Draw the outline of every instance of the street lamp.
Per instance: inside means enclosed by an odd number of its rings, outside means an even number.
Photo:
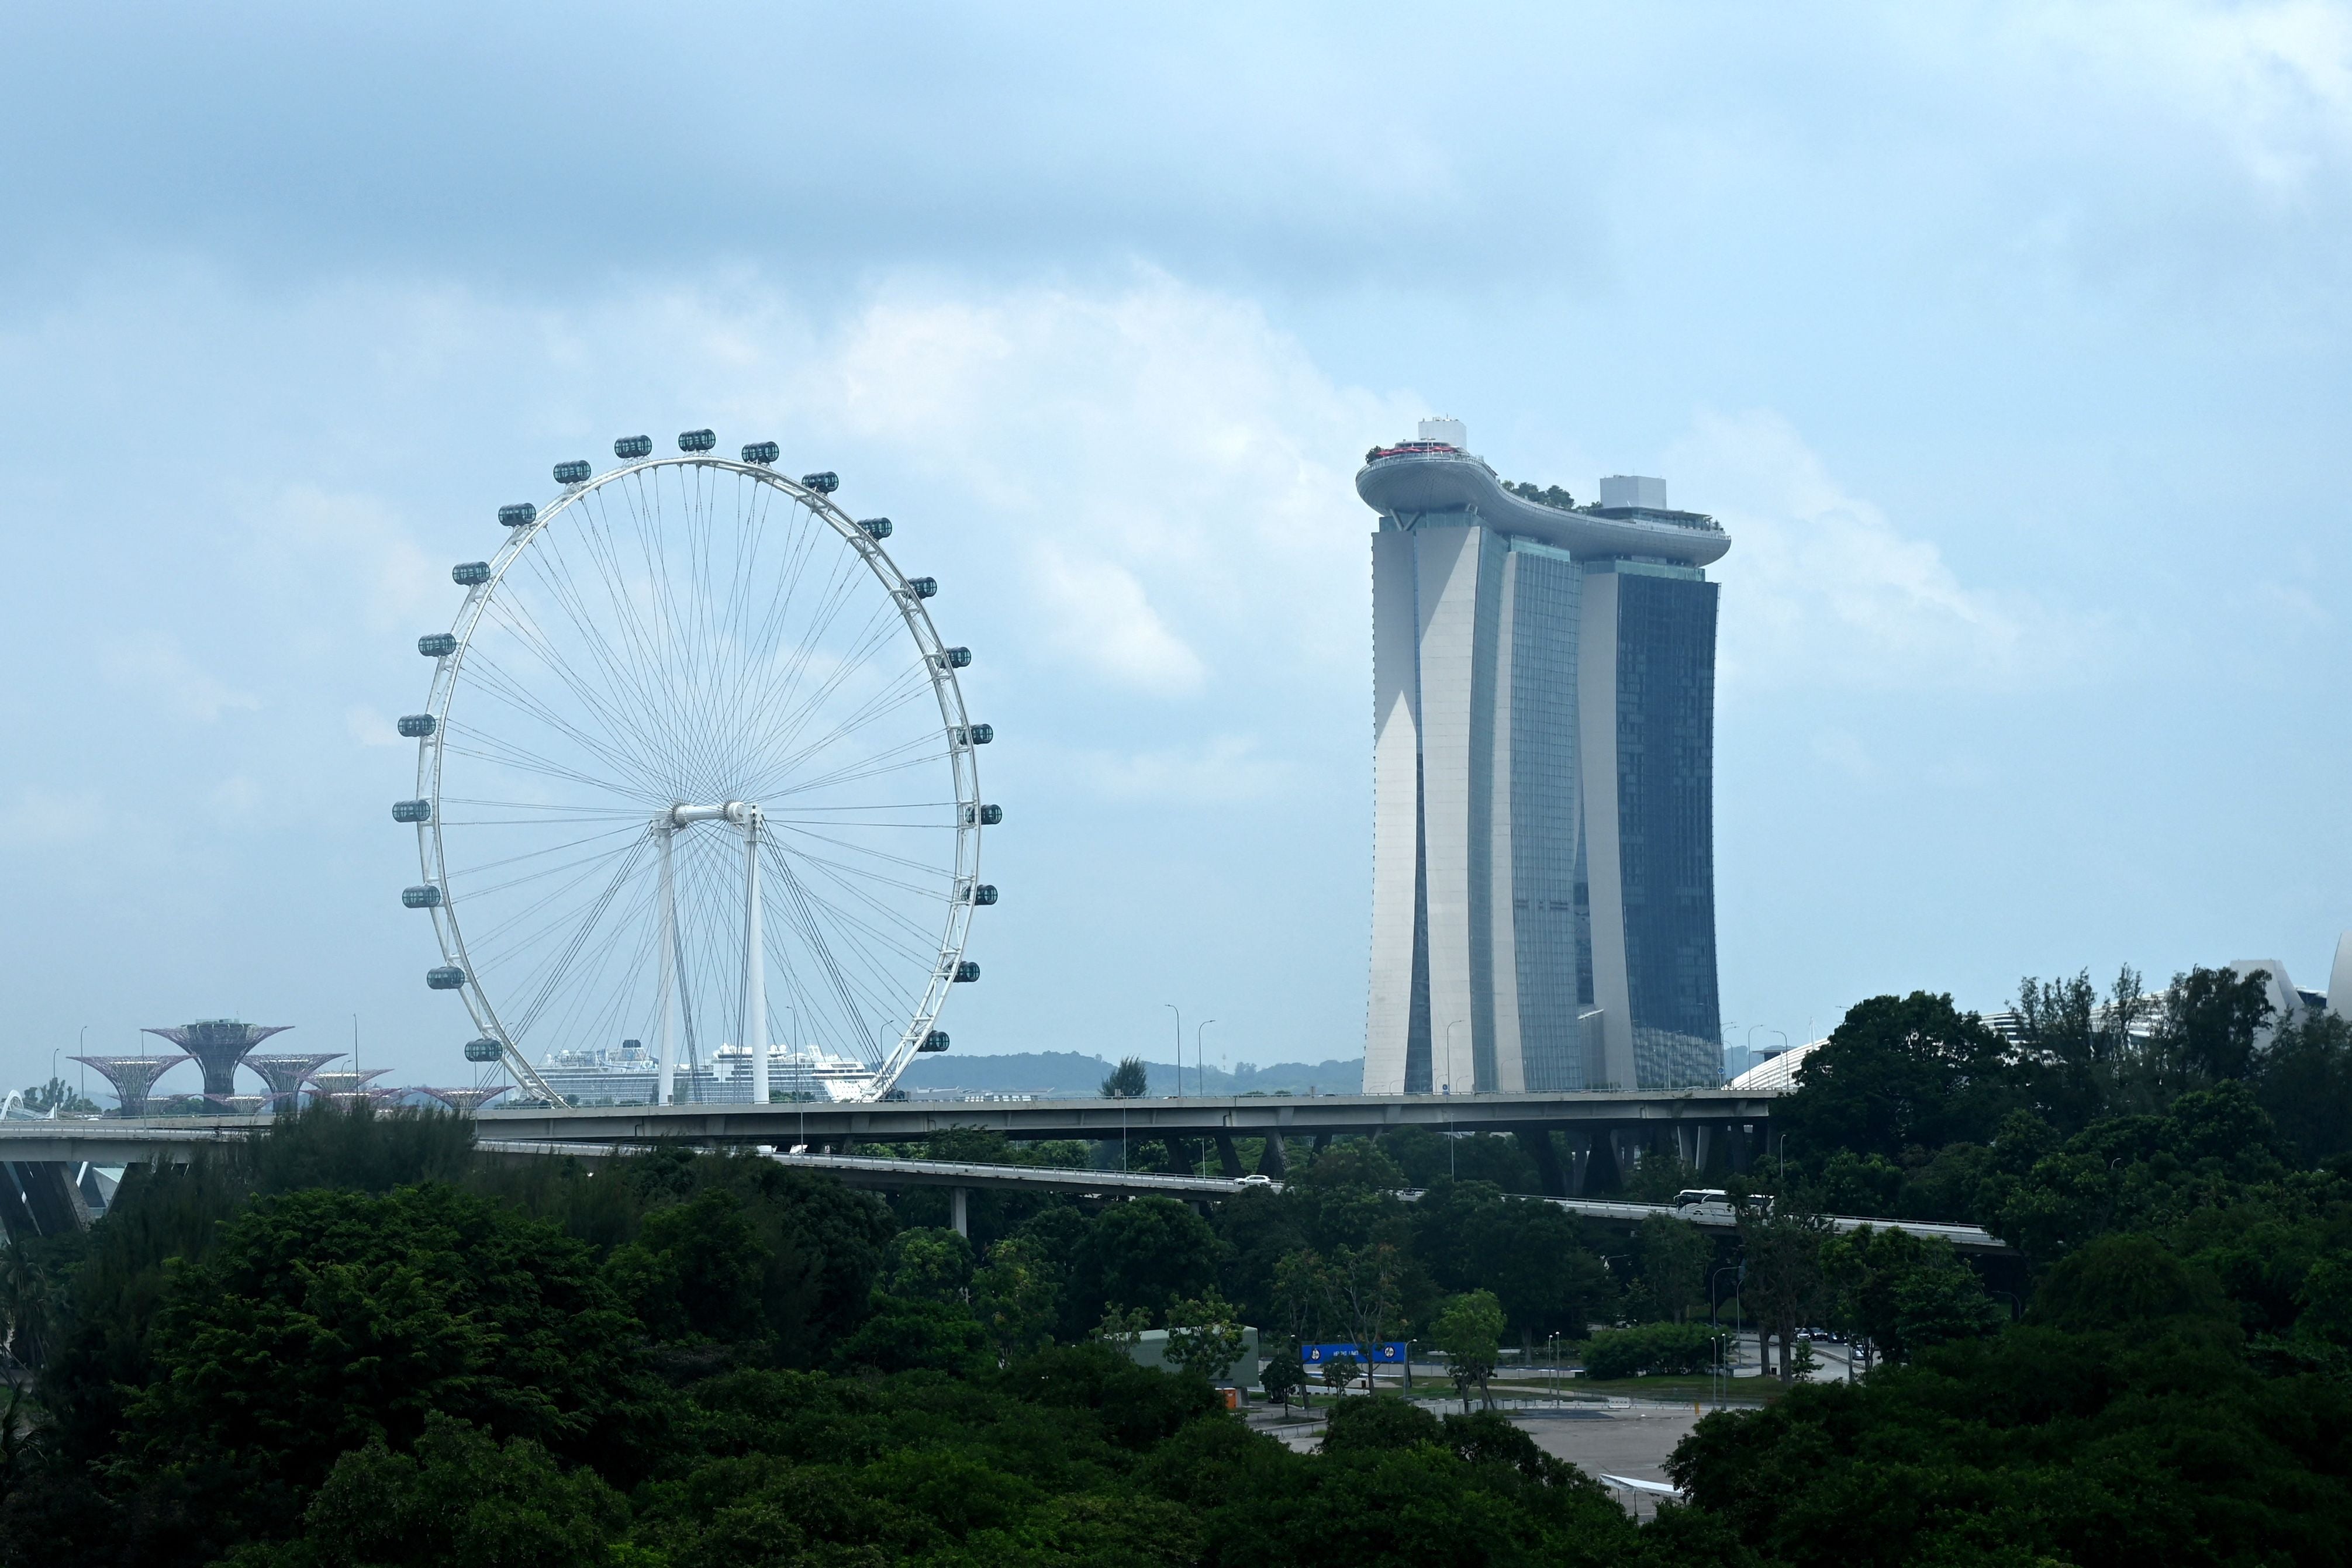
[[[1447,1028],[1447,1079],[1444,1088],[1450,1100],[1455,1061],[1453,1041],[1454,1029],[1462,1024],[1462,1019],[1449,1022]],[[1457,1173],[1456,1146],[1458,1142],[1454,1133],[1451,1107],[1449,1102],[1447,1112],[1449,1163],[1449,1180],[1454,1179]]]
[[[1175,1015],[1176,1047],[1177,1098],[1181,1098],[1181,1010],[1175,1004],[1163,1004]]]

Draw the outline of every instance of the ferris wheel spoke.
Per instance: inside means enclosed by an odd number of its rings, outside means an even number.
[[[793,781],[793,774],[804,763],[836,748],[858,732],[891,717],[894,712],[916,699],[909,693],[887,705],[877,706],[844,721],[829,733],[804,744],[780,760],[774,772],[761,778],[762,794],[814,787],[810,780]],[[917,752],[929,754],[944,754],[945,737],[929,732],[901,742],[890,751],[871,753],[856,761],[870,763],[887,760],[892,754]]]
[[[602,921],[604,916],[652,842],[648,834],[617,867],[602,898],[580,927],[540,989],[522,1014],[517,1027],[519,1034],[528,1036],[541,1011]]]
[[[625,752],[562,716],[525,690],[492,659],[485,656],[478,663],[483,693],[537,721],[606,766],[624,773],[636,770],[637,764]]]
[[[834,655],[811,634],[775,673],[749,715],[744,728],[759,733],[771,732],[807,708],[820,704],[830,692],[862,671],[894,633],[904,629],[895,605],[885,604],[871,610],[866,619],[842,638],[845,647]],[[812,666],[822,654],[831,659],[833,666],[812,692],[803,693],[803,683]],[[762,668],[773,666],[775,649],[762,654]],[[826,618],[825,629],[830,633],[833,617]]]
[[[789,708],[820,652],[829,647],[834,623],[849,602],[860,563],[848,557],[836,562],[824,596],[786,666],[774,676],[770,700],[762,703],[752,722],[763,730],[768,727],[768,715],[780,708]],[[862,630],[850,636],[850,651],[834,660],[835,668],[823,679],[822,690],[838,685],[862,664],[866,656],[861,650],[868,635]],[[895,616],[895,609],[886,606],[873,611],[865,626],[871,627],[880,622],[886,611]]]
[[[842,1006],[844,1020],[857,1021],[862,1033],[862,1017],[857,1002],[851,994],[848,982],[815,920],[807,895],[787,860],[777,858],[775,864],[786,900],[786,906],[803,940],[811,952]]]
[[[560,607],[586,636],[587,653],[611,689],[599,689],[572,660],[565,657],[551,636],[525,604],[511,601],[500,610],[494,600],[493,608],[514,634],[604,726],[635,739],[642,750],[658,750],[658,705],[652,693],[626,675],[617,656],[578,609],[574,609],[554,570],[543,562],[534,563],[534,571]],[[520,690],[521,683],[499,670],[509,688]]]
[[[866,964],[872,965],[877,961],[877,948],[886,948],[917,971],[927,971],[937,960],[937,933],[919,931],[886,910],[880,911],[898,932],[863,919],[841,904],[827,899],[804,882],[803,889],[813,907],[822,911],[839,933],[846,938],[842,950],[854,955],[863,954]]]
[[[772,795],[812,793],[903,772],[949,758],[940,737],[928,736],[831,773],[794,781],[788,788],[780,784],[765,792]]]
[[[887,635],[888,626],[873,627],[866,643],[793,710],[779,712],[772,707],[752,717],[761,739],[761,749],[772,754],[802,744],[799,739],[845,686],[866,673],[873,654]],[[930,690],[928,678],[919,669],[902,669],[881,679],[836,726],[835,736],[844,735],[866,719],[893,711]]]
[[[598,690],[583,674],[578,665],[562,654],[526,605],[510,601],[497,614],[520,644],[570,692],[595,721],[625,738],[635,736],[643,749],[650,749],[651,740],[644,726],[616,704],[613,695]],[[610,752],[610,743],[587,740],[578,727],[554,715],[546,703],[528,695],[520,679],[503,668],[495,658],[484,653],[478,660],[488,669],[489,689],[540,721],[565,732],[592,750]]]
[[[625,785],[595,776],[524,750],[520,746],[453,721],[444,727],[445,742],[442,749],[445,756],[466,757],[500,768],[531,773],[574,783],[609,797],[652,799],[641,787]]]
[[[762,776],[763,785],[780,782],[810,756],[847,740],[852,734],[898,712],[928,692],[927,682],[902,674],[894,684],[879,689],[849,713],[836,721],[833,729],[813,740],[802,740],[796,731],[788,738],[781,727],[772,735],[765,750],[778,758],[773,773]],[[926,724],[915,740],[945,739]]]
[[[833,865],[799,857],[800,862],[814,869],[819,879],[856,901],[914,945],[899,949],[916,964],[926,964],[936,955],[937,933],[914,923],[902,910],[876,896],[871,879]],[[902,938],[860,919],[825,897],[821,887],[804,877],[800,883],[814,902],[835,913],[838,919],[879,941],[898,943]],[[947,901],[941,892],[916,892],[917,907],[940,907]]]
[[[926,860],[919,860],[847,839],[841,839],[816,832],[800,832],[800,838],[822,844],[887,865],[896,865],[914,872],[936,872],[940,866]],[[836,865],[850,875],[864,875],[924,898],[946,898],[946,891],[906,881],[897,881],[875,869],[857,868],[854,860],[837,860],[799,843],[790,851],[813,865]],[[947,877],[946,884],[952,887],[952,877]]]

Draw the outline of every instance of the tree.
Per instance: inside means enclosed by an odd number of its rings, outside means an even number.
[[[1059,1312],[1060,1270],[1047,1259],[1043,1245],[1031,1237],[1015,1237],[998,1242],[971,1279],[971,1301],[975,1315],[996,1348],[1001,1362],[1008,1362],[1045,1342]]]
[[[2255,1065],[2253,1085],[2258,1101],[2307,1166],[2352,1150],[2352,1023],[2333,1012],[2312,1009],[2294,1021],[2282,1026]]]
[[[605,1266],[604,1274],[656,1339],[738,1342],[763,1337],[768,1325],[763,1290],[774,1256],[747,1219],[740,1198],[722,1188],[702,1191],[692,1201],[658,1209],[645,1218],[638,1240],[615,1250]]]
[[[1339,1249],[1329,1274],[1333,1294],[1357,1345],[1370,1357],[1385,1340],[1397,1316],[1403,1260],[1394,1245],[1381,1243],[1363,1247]],[[1366,1369],[1367,1387],[1372,1386],[1369,1364]]]
[[[1132,1352],[1150,1325],[1150,1313],[1139,1309],[1123,1310],[1115,1307],[1107,1309],[1100,1321],[1089,1335],[1090,1339],[1125,1353]]]
[[[900,1232],[888,1245],[880,1289],[902,1300],[954,1302],[966,1301],[974,1273],[971,1248],[966,1237],[951,1229],[919,1227]]]
[[[1470,1391],[1475,1385],[1484,1402],[1487,1400],[1487,1383],[1499,1361],[1500,1339],[1505,1324],[1502,1310],[1493,1293],[1480,1289],[1455,1296],[1447,1302],[1433,1326],[1437,1346],[1449,1358],[1449,1372],[1467,1414],[1470,1409]]]
[[[1706,1269],[1714,1256],[1713,1244],[1696,1226],[1670,1216],[1654,1215],[1643,1220],[1636,1236],[1635,1249],[1643,1283],[1661,1318],[1687,1322],[1693,1310],[1706,1303]]]
[[[1295,1346],[1318,1336],[1332,1314],[1330,1279],[1320,1256],[1310,1249],[1302,1249],[1284,1256],[1276,1265],[1274,1292],[1287,1340]]]
[[[1355,1356],[1343,1352],[1328,1357],[1322,1365],[1320,1375],[1327,1387],[1336,1395],[1364,1370]]]
[[[209,1477],[194,1532],[221,1546],[259,1528],[320,1482],[340,1454],[380,1440],[396,1450],[415,1443],[434,1414],[461,1420],[499,1441],[521,1436],[572,1462],[604,1462],[608,1475],[633,1479],[626,1447],[639,1436],[653,1393],[633,1367],[636,1329],[579,1243],[490,1201],[446,1186],[425,1185],[382,1195],[316,1189],[262,1200],[223,1229],[208,1254],[179,1272],[150,1340],[155,1377],[126,1402],[127,1474],[159,1479],[196,1469]]]
[[[1296,1348],[1279,1352],[1266,1361],[1261,1372],[1261,1385],[1266,1395],[1279,1401],[1286,1415],[1294,1394],[1299,1395],[1304,1403],[1308,1397],[1308,1386],[1303,1365]]]
[[[1899,1160],[1913,1147],[1933,1148],[1958,1141],[1985,1142],[2008,1110],[2031,1105],[2031,1090],[2007,1065],[2008,1045],[1976,1015],[1958,1012],[1948,996],[1916,992],[1906,997],[1881,995],[1855,1005],[1830,1037],[1799,1067],[1799,1088],[1775,1104],[1773,1123],[1776,1139],[1789,1157],[1823,1158],[1839,1149]]]
[[[70,1116],[95,1116],[100,1113],[100,1107],[59,1078],[54,1076],[44,1084],[28,1087],[23,1093],[23,1104],[28,1111],[45,1115],[53,1111]]]
[[[1115,1100],[1143,1098],[1148,1093],[1149,1079],[1148,1066],[1141,1058],[1130,1056],[1123,1058],[1100,1085],[1101,1098]]]
[[[1098,1316],[1103,1308],[1143,1309],[1157,1320],[1175,1300],[1196,1297],[1216,1283],[1222,1252],[1213,1228],[1187,1205],[1177,1200],[1153,1195],[1111,1205],[1094,1220],[1076,1247],[1072,1274],[1073,1308],[1088,1317]]]
[[[590,1469],[562,1470],[541,1446],[519,1437],[501,1443],[447,1416],[431,1415],[413,1452],[395,1452],[380,1441],[341,1455],[302,1514],[304,1568],[567,1568],[578,1563],[601,1561],[629,1521],[626,1501]]]
[[[1738,1229],[1746,1263],[1740,1288],[1741,1300],[1758,1319],[1760,1348],[1769,1367],[1771,1342],[1777,1338],[1781,1347],[1780,1378],[1789,1382],[1793,1371],[1790,1362],[1799,1328],[1816,1321],[1825,1303],[1819,1249],[1829,1230],[1819,1217],[1777,1213],[1766,1218],[1751,1212],[1741,1215]]]
[[[13,1363],[29,1368],[41,1366],[55,1328],[55,1301],[49,1272],[34,1242],[13,1235],[0,1243],[0,1320],[5,1320],[5,1339],[0,1339],[0,1350]]]
[[[1167,1359],[1188,1371],[1214,1382],[1232,1367],[1245,1345],[1245,1331],[1223,1299],[1212,1288],[1198,1299],[1180,1301],[1171,1306],[1167,1318]]]
[[[2178,976],[2161,1003],[2153,1044],[2170,1064],[2193,1082],[2246,1079],[2254,1068],[2257,1038],[2273,1011],[2268,996],[2269,972],[2258,970],[2242,977],[2231,970],[2196,967]]]

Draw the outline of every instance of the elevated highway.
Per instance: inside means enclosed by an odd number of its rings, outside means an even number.
[[[861,1144],[924,1142],[940,1134],[971,1130],[997,1132],[1013,1141],[1166,1142],[1182,1176],[1190,1177],[1195,1151],[1214,1159],[1222,1181],[1245,1176],[1236,1141],[1263,1140],[1256,1174],[1281,1176],[1291,1142],[1418,1127],[1433,1131],[1517,1134],[1553,1196],[1578,1197],[1595,1157],[1622,1165],[1645,1148],[1671,1151],[1696,1169],[1720,1162],[1740,1170],[1765,1146],[1773,1095],[1718,1089],[1705,1089],[1408,1095],[1182,1097],[1167,1099],[850,1102],[487,1110],[476,1114],[479,1135],[487,1143],[610,1150],[667,1142],[704,1147],[747,1145],[846,1156]],[[0,1163],[18,1171],[17,1198],[0,1202],[9,1225],[51,1230],[67,1209],[31,1197],[56,1185],[57,1170],[185,1159],[194,1149],[241,1142],[267,1123],[247,1115],[213,1117],[0,1121]]]

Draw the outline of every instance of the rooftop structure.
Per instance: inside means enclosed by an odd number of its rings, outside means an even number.
[[[342,1052],[250,1055],[244,1058],[243,1065],[261,1078],[274,1095],[284,1096],[297,1094],[307,1079],[326,1063],[339,1058]]]
[[[1713,517],[1669,508],[1661,479],[1610,476],[1598,504],[1504,482],[1467,446],[1459,420],[1429,419],[1413,440],[1371,449],[1355,485],[1381,520],[1373,539],[1376,823],[1371,979],[1364,1089],[1372,1094],[1665,1088],[1720,1082],[1712,868],[1712,717],[1717,588],[1704,573],[1731,544]]]
[[[121,1116],[135,1117],[148,1114],[151,1090],[157,1079],[169,1068],[192,1058],[184,1055],[157,1056],[79,1056],[69,1058],[97,1069],[114,1086]]]
[[[252,1095],[248,1094],[206,1095],[205,1100],[224,1110],[236,1114],[249,1115],[254,1114],[273,1104],[278,1097],[273,1094]]]
[[[204,1073],[204,1093],[208,1096],[234,1094],[236,1068],[262,1041],[293,1026],[255,1026],[230,1019],[210,1019],[170,1028],[149,1028],[143,1032],[169,1039],[198,1062]]]

